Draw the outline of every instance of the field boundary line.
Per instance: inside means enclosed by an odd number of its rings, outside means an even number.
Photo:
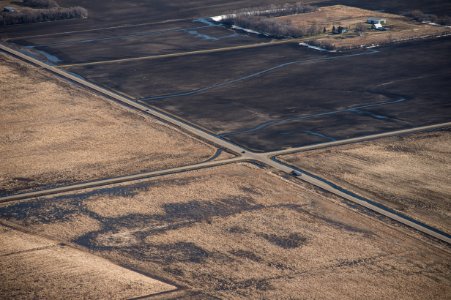
[[[450,245],[451,243],[451,236],[445,232],[407,215],[385,206],[378,202],[362,197],[329,181],[288,164],[283,163],[275,158],[268,158],[266,164],[274,167],[277,166],[279,170],[281,165],[289,170],[293,170],[301,172],[301,175],[297,176],[297,178],[338,196],[352,202],[364,207],[370,210],[409,227],[418,230],[418,231],[442,241]]]
[[[200,50],[184,52],[156,55],[155,55],[127,58],[109,60],[90,62],[84,63],[66,64],[58,65],[59,68],[66,68],[88,66],[106,64],[111,64],[116,63],[137,61],[144,60],[154,60],[158,59],[188,56],[205,54],[216,53],[238,50],[255,48],[262,47],[267,47],[279,45],[283,44],[296,43],[302,42],[300,39],[293,40],[287,40],[267,42],[257,43],[253,44],[236,46],[211,49]]]
[[[41,248],[65,247],[77,251],[79,251],[90,256],[95,257],[108,262],[118,267],[126,270],[146,277],[150,279],[158,281],[173,287],[173,289],[166,291],[168,293],[186,290],[186,287],[175,281],[159,276],[155,274],[142,272],[142,271],[133,267],[102,256],[95,253],[96,252],[89,251],[89,249],[81,245],[75,243],[71,241],[62,241],[52,236],[42,233],[30,228],[26,227],[22,224],[17,223],[5,220],[0,220],[0,225],[14,231],[33,236],[38,238],[45,239],[56,244]],[[30,251],[39,250],[43,250],[41,249],[30,249]],[[154,294],[157,295],[164,292],[159,292]],[[143,295],[143,297],[147,297],[150,295]]]
[[[190,18],[187,18],[183,19],[174,19],[157,22],[146,23],[132,24],[127,24],[108,27],[95,28],[82,30],[67,31],[61,32],[52,33],[36,35],[21,36],[17,37],[7,38],[2,41],[6,42],[12,40],[16,40],[30,38],[42,37],[55,36],[69,34],[79,33],[92,32],[106,30],[126,28],[130,28],[143,26],[154,25],[165,24],[175,22],[186,21],[193,20]]]
[[[445,128],[451,127],[451,122],[445,122],[447,123],[442,123],[423,126],[405,129],[399,130],[376,134],[353,138],[329,142],[318,144],[287,149],[269,152],[264,153],[265,155],[272,156],[277,156],[291,154],[306,151],[313,150],[330,147],[343,145],[361,142],[369,141],[381,138],[388,137],[405,134],[418,132],[436,129]]]
[[[69,192],[110,185],[124,183],[168,175],[207,168],[220,166],[228,164],[247,161],[242,156],[228,159],[217,161],[210,161],[186,166],[178,167],[162,170],[160,170],[129,175],[106,179],[95,180],[86,182],[72,184],[54,188],[40,190],[40,191],[29,192],[11,195],[10,196],[0,197],[0,205],[6,203],[15,201],[24,200]]]

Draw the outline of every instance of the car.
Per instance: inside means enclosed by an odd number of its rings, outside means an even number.
[[[292,170],[292,172],[290,174],[295,177],[298,177],[302,175],[302,172],[298,170]]]

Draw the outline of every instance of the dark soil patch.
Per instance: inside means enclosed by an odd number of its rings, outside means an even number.
[[[238,257],[243,258],[249,259],[256,262],[261,262],[262,260],[263,259],[252,252],[244,250],[234,250],[230,252],[233,255]]]
[[[302,236],[297,233],[291,233],[291,234],[284,236],[277,235],[271,234],[261,234],[260,236],[264,238],[271,243],[285,249],[288,249],[297,248],[303,245],[307,242],[307,238],[306,238]]]

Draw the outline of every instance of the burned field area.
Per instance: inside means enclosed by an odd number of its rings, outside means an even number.
[[[270,151],[290,147],[301,146],[449,121],[451,110],[449,100],[451,75],[449,71],[451,63],[448,57],[451,47],[451,38],[443,38],[436,40],[395,45],[382,48],[340,53],[327,53],[303,48],[297,45],[281,45],[167,59],[129,62],[80,67],[68,69],[95,83],[127,93],[137,100],[164,110],[197,124],[227,139],[256,151]]]
[[[186,96],[201,94],[210,90],[214,90],[222,86],[226,87],[231,85],[231,81],[236,82],[245,81],[247,77],[251,79],[258,79],[260,73],[269,72],[274,68],[281,67],[286,64],[291,64],[295,59],[307,62],[329,56],[327,54],[306,49],[295,44],[277,45],[231,51],[147,60],[129,61],[83,66],[74,66],[66,69],[71,72],[75,73],[92,82],[108,88],[124,92],[134,99],[142,101],[159,101],[176,100],[185,101]]]
[[[57,0],[63,6],[81,6],[88,10],[89,15],[87,19],[81,20],[67,20],[55,22],[47,22],[16,26],[0,26],[0,36],[2,39],[36,35],[51,34],[66,32],[98,30],[100,28],[123,27],[125,28],[139,24],[151,24],[156,25],[163,24],[170,25],[171,22],[186,21],[191,21],[195,19],[208,17],[246,7],[253,7],[272,4],[284,4],[287,0],[254,0],[234,1],[212,0],[174,0],[169,2],[165,0],[131,0],[127,1],[105,0],[100,1],[78,0]]]
[[[185,97],[170,97],[145,101],[149,104],[168,111],[210,129],[225,138],[256,151],[269,151],[290,147],[300,146],[437,123],[449,121],[451,110],[449,99],[451,75],[450,71],[451,63],[448,56],[451,49],[451,39],[408,44],[379,49],[324,57],[311,61],[293,56],[293,63],[244,80],[233,82],[229,85],[220,86]],[[245,67],[241,64],[236,64],[237,70]]]
[[[449,196],[451,192],[451,129],[447,128],[442,130],[378,139],[377,140],[308,151],[279,157],[282,160],[299,168],[318,175],[360,195],[384,204],[395,210],[400,211],[446,232],[451,232],[451,200]]]
[[[160,55],[175,53],[237,46],[265,42],[269,40],[245,34],[239,34],[232,30],[219,25],[211,23],[203,19],[172,22],[165,24],[131,26],[84,32],[63,34],[25,37],[21,39],[11,39],[7,41],[25,48],[22,50],[42,60],[56,65],[79,64],[101,61]]]
[[[409,237],[402,228],[388,226],[363,212],[344,206],[340,200],[304,185],[295,185],[251,164],[234,164],[194,171],[126,184],[1,205],[0,220],[14,226],[19,226],[33,233],[48,236],[62,242],[80,247],[120,265],[128,267],[147,275],[165,279],[185,289],[201,291],[207,296],[230,299],[271,298],[329,298],[339,294],[344,298],[391,298],[408,299],[445,298],[450,292],[450,273],[449,254],[432,248],[421,239]]]
[[[92,82],[186,120],[230,141],[253,151],[264,152],[308,145],[448,121],[451,111],[449,100],[450,61],[447,57],[451,47],[450,38],[339,53],[327,53],[304,48],[296,44],[279,45],[164,58],[138,59],[144,57],[263,43],[269,39],[241,33],[195,18],[210,16],[235,9],[237,4],[205,3],[204,8],[197,2],[163,4],[158,1],[152,4],[136,1],[136,4],[148,5],[170,14],[173,7],[186,7],[187,12],[172,11],[172,18],[166,17],[166,21],[150,16],[147,22],[138,22],[141,16],[131,5],[115,3],[119,11],[133,13],[137,18],[129,25],[113,25],[114,14],[108,17],[100,8],[105,4],[85,3],[93,12],[93,19],[86,22],[95,22],[98,28],[77,32],[77,28],[48,35],[42,30],[37,34],[21,32],[24,38],[15,38],[6,33],[1,36],[13,38],[7,41],[29,55],[59,66]],[[247,1],[239,7],[251,7],[256,5],[255,1]],[[323,5],[327,4],[313,0],[312,4]],[[363,1],[358,7],[369,8]],[[191,17],[183,19],[185,13]]]

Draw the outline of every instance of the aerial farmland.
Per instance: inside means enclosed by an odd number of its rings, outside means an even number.
[[[451,100],[451,3],[443,0],[388,1],[350,0],[253,0],[231,1],[208,0],[168,1],[0,0],[0,299],[448,299],[451,294]]]

